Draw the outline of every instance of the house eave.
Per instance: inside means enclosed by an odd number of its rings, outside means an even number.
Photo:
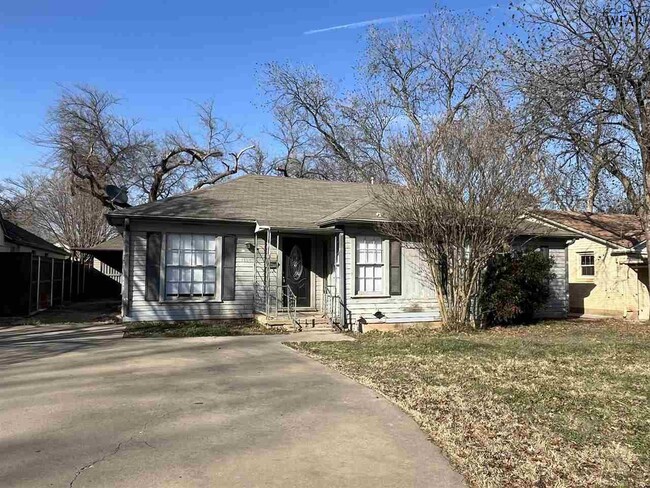
[[[571,232],[580,236],[591,240],[598,243],[605,245],[614,249],[627,250],[628,248],[604,239],[600,238],[579,230],[563,224],[559,223],[555,221],[536,214],[530,214],[529,218],[537,220],[551,226]]]
[[[316,222],[321,227],[327,227],[336,225],[347,224],[376,224],[385,223],[388,221],[384,219],[333,219],[329,220]]]
[[[126,219],[142,221],[168,221],[190,223],[217,223],[253,225],[257,225],[257,221],[253,220],[229,219],[190,217],[192,218],[172,216],[130,215],[117,214],[107,213],[106,217],[109,224],[117,227],[121,227]]]

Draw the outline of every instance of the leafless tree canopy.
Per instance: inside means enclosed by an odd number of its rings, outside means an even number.
[[[149,138],[147,134],[136,130],[136,121],[122,118],[114,114],[113,109],[119,101],[110,94],[90,87],[80,86],[72,90],[65,89],[56,105],[50,110],[43,134],[37,138],[36,142],[51,149],[50,163],[58,170],[71,175],[71,182],[74,187],[95,197],[105,206],[111,209],[112,205],[104,189],[107,184],[128,185],[127,168],[136,159],[140,159],[149,145]]]
[[[580,195],[579,200],[567,203],[590,211],[616,206],[633,209],[643,215],[648,215],[648,184],[650,180],[649,137],[647,102],[650,79],[650,3],[642,0],[544,0],[516,7],[523,35],[512,37],[505,53],[505,60],[520,98],[523,127],[532,139],[544,146],[549,155],[544,175],[551,178],[550,190],[559,189],[565,196]],[[563,201],[561,193],[555,200]]]
[[[414,134],[396,139],[392,146],[394,161],[406,185],[383,186],[375,192],[386,210],[390,223],[382,225],[383,231],[394,238],[419,248],[429,266],[430,278],[438,297],[443,322],[449,327],[464,327],[470,322],[472,301],[478,293],[481,274],[490,259],[500,252],[508,250],[515,236],[525,230],[524,211],[536,205],[534,172],[530,154],[513,138],[513,123],[506,115],[496,118],[485,108],[475,107],[462,118],[438,125],[435,131],[419,136]]]
[[[104,217],[104,207],[98,199],[87,193],[76,191],[71,191],[69,178],[57,174],[50,176],[31,172],[16,179],[5,181],[3,195],[8,205],[4,207],[4,216],[49,241],[63,246],[67,249],[78,247],[91,247],[104,241],[113,235],[114,231],[108,224]]]
[[[176,130],[160,136],[138,129],[138,121],[120,117],[117,112],[119,100],[109,93],[93,87],[79,86],[64,90],[56,106],[50,111],[45,129],[36,142],[52,150],[49,161],[52,168],[70,175],[73,188],[96,197],[106,208],[114,208],[114,203],[104,189],[109,184],[127,188],[134,202],[153,201],[187,190],[215,183],[239,172],[245,152],[232,148],[241,138],[225,122],[216,117],[212,102],[197,105],[198,130],[190,131],[181,126]]]
[[[402,23],[396,30],[370,29],[367,51],[359,66],[359,83],[355,89],[344,92],[312,68],[273,64],[267,65],[264,84],[278,122],[276,136],[287,148],[287,156],[279,167],[281,171],[293,176],[292,168],[299,175],[324,178],[367,181],[373,178],[377,181],[396,181],[400,177],[389,149],[392,137],[413,133],[422,138],[443,119],[454,121],[478,96],[490,101],[494,70],[488,51],[489,43],[480,28],[481,22],[476,18],[440,10],[431,14],[422,29]]]

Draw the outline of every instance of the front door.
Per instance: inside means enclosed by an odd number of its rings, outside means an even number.
[[[285,237],[282,242],[283,252],[283,284],[288,285],[296,296],[297,307],[309,307],[311,304],[310,296],[311,268],[311,238],[303,238]]]

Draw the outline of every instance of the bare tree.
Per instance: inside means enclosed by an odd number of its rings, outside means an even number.
[[[335,179],[338,173],[336,165],[328,153],[327,148],[319,137],[317,137],[301,119],[299,112],[296,108],[289,105],[280,105],[273,108],[276,122],[276,130],[268,133],[281,149],[273,160],[272,166],[277,173],[287,177],[312,178],[329,180]]]
[[[246,174],[265,175],[270,175],[276,172],[273,162],[267,151],[264,150],[259,142],[254,142],[252,148],[246,153],[246,157],[242,162],[240,169]]]
[[[351,180],[366,179],[370,176],[362,160],[355,158],[351,132],[352,128],[348,124],[337,98],[336,87],[311,68],[272,64],[267,67],[265,84],[268,94],[272,100],[273,110],[278,122],[278,129],[274,134],[282,143],[286,150],[283,163],[279,165],[281,173],[290,174],[298,168],[298,174],[306,175],[305,170],[307,163],[312,161],[307,152],[300,151],[308,144],[310,153],[318,154],[318,159],[309,171],[319,175],[341,180]]]
[[[490,257],[507,248],[526,209],[536,201],[531,197],[530,154],[510,139],[513,127],[502,99],[496,76],[497,71],[489,52],[491,42],[480,27],[483,22],[474,16],[439,10],[430,15],[422,27],[403,24],[394,29],[370,29],[367,51],[359,66],[360,84],[351,91],[341,94],[336,86],[311,68],[274,65],[267,66],[265,83],[277,118],[290,116],[293,127],[299,128],[300,138],[285,138],[301,148],[300,153],[306,154],[301,145],[322,148],[314,165],[331,170],[340,179],[397,183],[393,185],[374,185],[377,196],[391,222],[382,227],[386,234],[419,248],[430,269],[428,274],[438,294],[443,321],[450,327],[466,327],[470,319],[470,305],[478,290],[480,275]]]
[[[138,121],[118,117],[113,110],[119,100],[109,93],[87,86],[78,86],[73,89],[65,89],[57,103],[49,112],[43,133],[35,139],[37,143],[50,149],[50,162],[53,168],[71,176],[71,183],[77,190],[85,192],[98,199],[105,206],[112,209],[113,205],[105,190],[106,185],[128,186],[129,182],[127,168],[133,161],[141,159],[143,151],[147,149],[150,143],[148,135],[135,129]]]
[[[119,117],[116,113],[118,99],[109,93],[86,85],[64,90],[56,106],[50,111],[45,130],[36,142],[51,149],[50,162],[52,167],[70,175],[73,187],[98,199],[105,207],[114,208],[114,203],[106,191],[106,185],[113,184],[136,192],[135,201],[154,201],[190,189],[195,189],[215,183],[239,172],[242,152],[231,148],[240,138],[232,128],[215,116],[213,102],[197,105],[198,130],[191,131],[179,125],[178,129],[161,137],[137,129],[137,121]]]
[[[114,231],[104,217],[105,208],[99,200],[88,193],[77,191],[70,187],[69,179],[65,175],[29,173],[5,182],[5,195],[14,202],[13,212],[5,216],[47,240],[61,245],[68,249],[76,247],[88,247],[101,243],[113,235]]]
[[[526,230],[525,212],[536,204],[534,174],[528,152],[515,142],[512,120],[503,116],[496,118],[484,107],[474,107],[461,118],[440,124],[431,132],[401,136],[394,141],[392,148],[395,163],[405,184],[379,187],[375,192],[389,222],[380,226],[386,234],[418,249],[429,266],[427,275],[436,291],[443,323],[452,330],[469,327],[472,317],[472,305],[479,291],[481,274],[490,260],[499,253],[509,250],[515,237]]]
[[[584,209],[590,211],[597,207],[620,206],[620,193],[626,197],[628,204],[642,219],[646,232],[650,237],[650,133],[648,103],[650,84],[650,4],[643,0],[543,0],[515,7],[523,33],[520,37],[512,36],[505,52],[506,63],[520,97],[523,128],[541,143],[554,158],[550,173],[557,168],[565,170],[559,179],[574,184],[563,175],[579,176],[579,186],[572,189],[583,192]],[[598,203],[599,194],[613,197],[614,202]]]
[[[438,10],[430,15],[422,28],[403,23],[395,29],[370,29],[367,52],[360,63],[358,87],[342,94],[336,85],[311,68],[272,64],[267,66],[264,84],[280,126],[290,115],[294,126],[300,129],[303,141],[308,141],[310,158],[318,173],[344,180],[393,181],[400,177],[388,149],[391,138],[398,134],[413,133],[422,138],[443,119],[454,120],[476,98],[490,99],[489,89],[495,86],[490,80],[494,71],[488,51],[488,41],[477,26],[482,22],[473,16]]]
[[[184,191],[198,189],[215,183],[240,172],[241,151],[234,152],[231,148],[241,137],[224,121],[215,116],[213,101],[197,105],[198,126],[201,133],[197,135],[180,126],[176,132],[168,133],[159,141],[154,141],[150,147],[150,152],[145,163],[135,159],[134,173],[140,174],[135,183],[146,196],[148,201],[154,201]]]

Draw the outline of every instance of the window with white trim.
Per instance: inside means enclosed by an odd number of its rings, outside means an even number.
[[[581,276],[586,277],[593,277],[595,274],[595,259],[593,254],[584,254],[580,256]]]
[[[214,298],[216,290],[216,237],[198,234],[167,234],[166,239],[165,284],[165,293],[167,298],[191,298],[195,297]]]
[[[356,274],[356,294],[377,294],[383,292],[383,268],[382,241],[381,237],[375,236],[360,236],[356,238],[356,252],[355,256]]]

